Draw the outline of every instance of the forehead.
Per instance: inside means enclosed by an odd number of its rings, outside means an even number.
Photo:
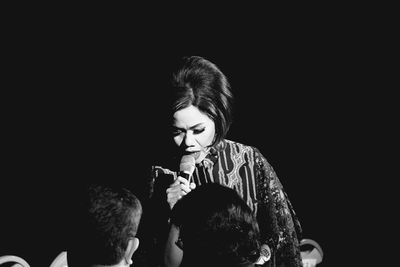
[[[197,124],[203,123],[204,124],[208,124],[213,122],[206,114],[202,112],[196,107],[192,105],[189,106],[183,109],[176,111],[173,116],[173,124],[178,127],[191,127]]]

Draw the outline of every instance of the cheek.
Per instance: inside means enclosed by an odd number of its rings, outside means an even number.
[[[206,147],[212,144],[213,140],[214,140],[215,132],[216,131],[212,130],[208,132],[201,136],[202,137],[198,139],[199,144],[203,147]]]
[[[184,139],[180,136],[175,136],[173,137],[174,143],[178,146],[180,146],[183,140]]]

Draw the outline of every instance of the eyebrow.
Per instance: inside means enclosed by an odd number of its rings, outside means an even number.
[[[203,126],[204,123],[202,122],[197,124],[196,124],[190,127],[189,129],[192,130],[200,126]],[[179,127],[178,127],[174,125],[173,124],[173,128],[180,129],[184,129]]]

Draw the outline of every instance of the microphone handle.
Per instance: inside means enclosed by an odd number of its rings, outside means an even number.
[[[190,181],[189,178],[190,178],[190,174],[188,174],[188,173],[183,171],[179,171],[178,174],[178,176],[180,176],[188,180],[189,181]]]

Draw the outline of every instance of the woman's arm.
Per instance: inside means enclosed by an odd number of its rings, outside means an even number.
[[[179,267],[181,263],[183,255],[183,253],[182,249],[177,246],[176,243],[178,241],[179,235],[179,228],[173,224],[171,224],[170,232],[169,233],[165,248],[164,259],[164,266],[167,267]]]
[[[258,196],[260,203],[257,216],[260,226],[260,230],[264,230],[263,236],[269,240],[268,243],[271,247],[273,255],[271,261],[276,261],[277,265],[284,263],[288,266],[302,266],[301,261],[298,238],[301,238],[301,227],[293,208],[285,192],[281,183],[272,167],[262,155],[258,152],[256,156],[256,162],[258,167],[257,174],[257,186]]]

